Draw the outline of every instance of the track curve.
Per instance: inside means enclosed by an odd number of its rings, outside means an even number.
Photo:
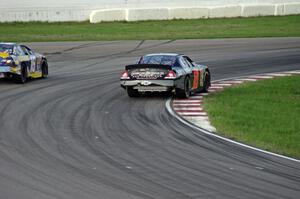
[[[276,71],[300,69],[300,38],[277,38],[275,39],[245,39],[166,41],[137,41],[42,43],[29,44],[34,48],[48,55],[50,66],[50,77],[45,80],[32,81],[24,85],[16,85],[9,81],[0,80],[0,125],[0,199],[21,198],[67,198],[121,198],[271,198],[298,198],[300,194],[300,164],[294,162],[253,151],[210,137],[180,123],[165,110],[165,102],[168,96],[153,96],[130,99],[119,86],[119,76],[125,64],[134,62],[142,54],[154,52],[175,52],[188,54],[198,62],[204,63],[210,66],[214,79]]]

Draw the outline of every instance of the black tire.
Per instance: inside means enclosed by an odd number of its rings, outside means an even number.
[[[206,71],[204,77],[203,87],[201,91],[202,92],[208,92],[208,90],[211,84],[211,79],[210,75],[208,71]]]
[[[135,89],[132,88],[134,87],[129,86],[126,88],[128,96],[131,97],[139,97],[140,96],[139,92]]]
[[[41,69],[42,71],[42,78],[47,78],[48,76],[48,66],[47,62],[43,62]]]
[[[17,83],[22,84],[26,83],[28,75],[27,66],[24,64],[22,64],[21,67],[21,74],[19,75],[13,75],[14,82]]]
[[[189,77],[186,77],[184,81],[184,89],[176,88],[176,97],[181,98],[189,98],[191,93],[191,85]]]

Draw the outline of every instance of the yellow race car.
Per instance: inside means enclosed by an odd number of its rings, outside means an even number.
[[[17,83],[25,83],[28,78],[46,78],[48,75],[48,63],[46,57],[40,54],[35,52],[28,47],[24,45],[20,45],[15,43],[0,43],[0,78],[12,78]]]

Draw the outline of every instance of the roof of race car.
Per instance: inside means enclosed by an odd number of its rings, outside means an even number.
[[[16,43],[4,42],[0,42],[0,46],[1,44],[8,45],[16,45]]]
[[[143,56],[175,56],[173,57],[178,56],[182,54],[170,53],[155,53],[151,54],[147,54]]]

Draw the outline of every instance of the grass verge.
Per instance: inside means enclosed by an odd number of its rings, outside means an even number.
[[[247,83],[234,87],[223,90],[225,91],[206,96],[204,105],[208,113],[212,123],[217,129],[219,133],[226,137],[270,151],[294,157],[300,159],[300,82],[300,76],[294,76],[290,77],[283,77],[270,80],[264,80],[253,83]]]
[[[182,39],[224,38],[239,38],[262,37],[296,37],[300,36],[300,14],[293,16],[243,18],[221,19],[207,19],[185,20],[157,21],[131,22],[118,22],[91,24],[88,22],[73,22],[49,23],[45,22],[13,23],[0,23],[0,41],[22,42],[45,41],[77,41],[116,40],[131,40]]]

